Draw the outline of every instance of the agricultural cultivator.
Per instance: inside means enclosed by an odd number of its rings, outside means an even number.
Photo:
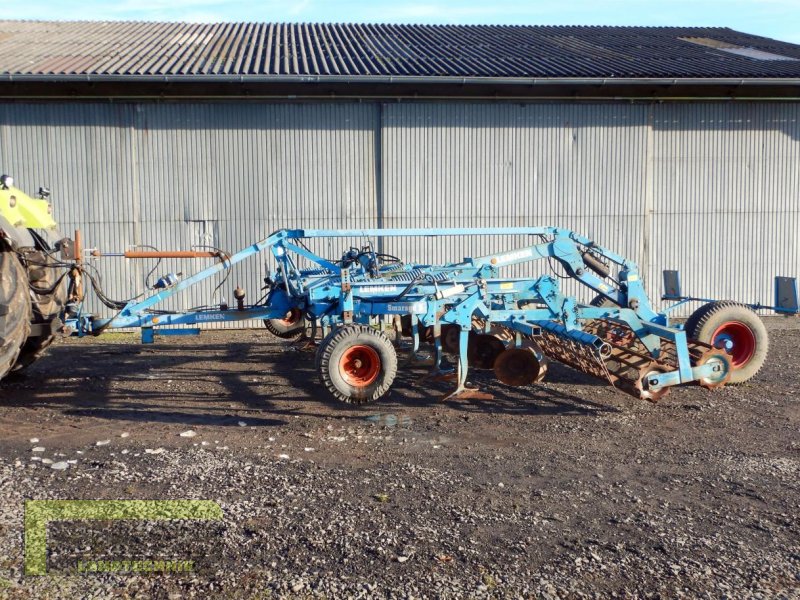
[[[510,386],[527,386],[545,379],[549,360],[559,361],[638,398],[656,401],[676,385],[694,383],[711,389],[751,379],[765,362],[768,349],[767,331],[753,309],[770,309],[786,315],[799,313],[796,278],[776,277],[773,307],[682,296],[677,271],[665,271],[665,298],[676,303],[658,313],[646,294],[637,265],[575,232],[556,227],[449,229],[280,230],[233,255],[214,248],[208,251],[169,251],[131,249],[121,252],[83,251],[79,235],[52,243],[35,230],[46,229],[44,222],[20,222],[31,238],[19,239],[5,230],[13,222],[2,221],[4,253],[0,256],[3,286],[0,300],[3,353],[9,370],[30,363],[52,339],[56,330],[77,335],[98,335],[111,329],[140,328],[143,342],[152,343],[157,335],[197,334],[199,324],[261,319],[272,334],[290,340],[304,335],[316,351],[315,364],[324,387],[341,402],[362,403],[377,400],[389,391],[397,373],[401,335],[408,338],[408,363],[429,363],[432,376],[455,381],[450,397],[484,396],[468,384],[469,369],[492,369],[498,380]],[[266,276],[263,297],[247,305],[245,291],[239,286],[232,292],[237,304],[171,312],[155,308],[169,298],[262,252],[271,254],[275,269]],[[86,260],[117,256],[129,259],[198,258],[215,262],[186,279],[168,272],[132,301],[113,301],[103,292],[98,274]],[[486,236],[526,237],[528,243],[515,249],[447,264],[417,264],[375,250],[394,237]],[[324,238],[368,239],[362,247],[345,249],[340,258],[324,258],[311,251],[304,242]],[[83,311],[85,281],[114,315],[105,319]],[[669,312],[681,304],[698,301],[703,303],[683,326],[670,323]],[[510,267],[541,260],[542,274],[529,277],[504,277]],[[571,278],[584,286],[591,301],[585,302],[563,292],[558,279]]]

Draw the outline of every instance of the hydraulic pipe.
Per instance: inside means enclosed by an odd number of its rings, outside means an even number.
[[[122,256],[129,259],[169,258],[215,258],[221,255],[219,252],[207,251],[151,251],[129,250],[122,253],[103,253],[98,250],[93,250],[91,255],[95,257],[110,256]]]
[[[151,251],[129,250],[124,253],[125,258],[133,259],[156,258],[214,258],[220,256],[220,252],[208,251]]]

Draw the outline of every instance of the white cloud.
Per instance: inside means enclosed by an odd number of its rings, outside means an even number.
[[[288,10],[289,14],[294,16],[298,16],[308,11],[312,4],[310,0],[301,0],[289,6]]]

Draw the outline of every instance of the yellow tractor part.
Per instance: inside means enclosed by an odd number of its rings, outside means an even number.
[[[52,210],[50,203],[43,199],[34,199],[15,187],[11,186],[6,187],[0,186],[0,213],[12,226],[34,229],[54,229],[57,225],[51,214]]]

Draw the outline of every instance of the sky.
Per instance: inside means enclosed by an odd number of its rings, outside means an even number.
[[[114,3],[95,0],[72,1],[64,0],[4,0],[0,16],[4,19],[125,20],[212,22],[224,21],[291,22],[335,22],[570,25],[723,26],[746,32],[800,44],[800,0],[440,0],[272,0],[118,0]]]

